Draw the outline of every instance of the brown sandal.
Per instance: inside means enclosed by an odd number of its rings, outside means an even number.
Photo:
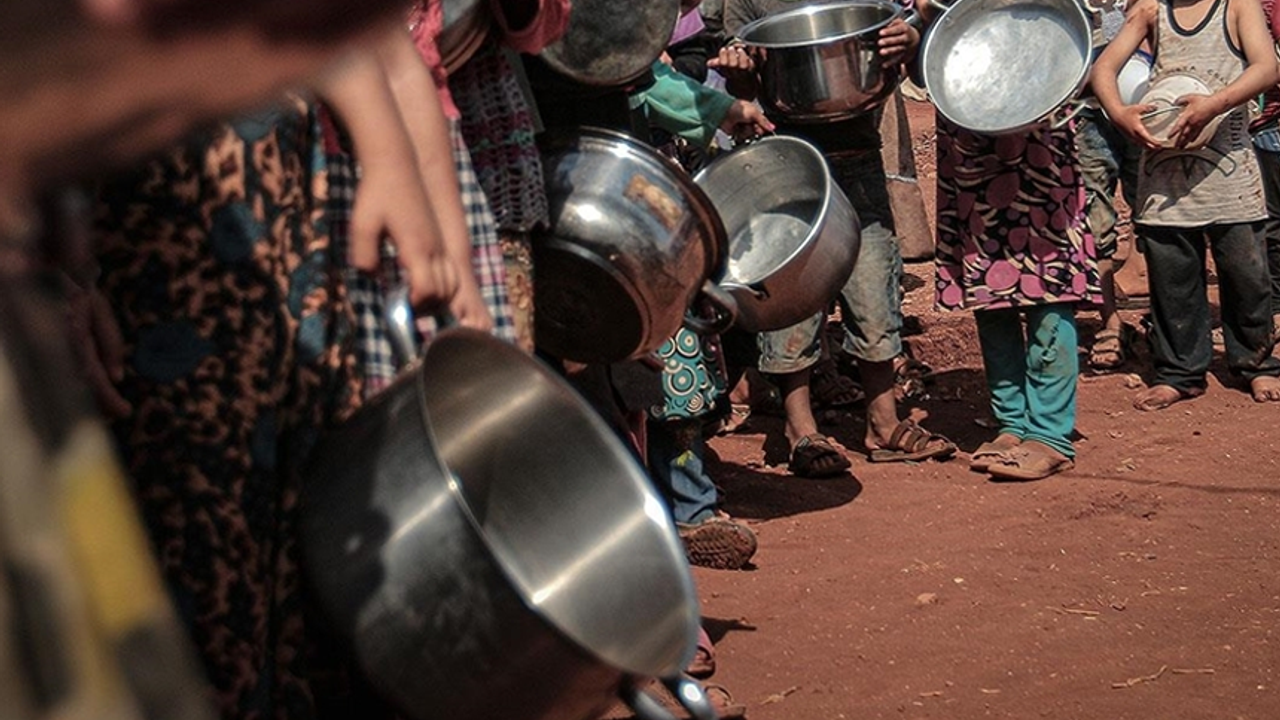
[[[823,478],[841,474],[851,467],[851,462],[827,437],[816,433],[801,438],[792,450],[788,470],[795,475],[808,478]]]
[[[920,461],[930,459],[942,460],[948,458],[957,451],[957,446],[945,437],[926,430],[913,421],[908,419],[900,422],[895,428],[891,435],[887,446],[871,449],[867,452],[870,462],[891,462]]]

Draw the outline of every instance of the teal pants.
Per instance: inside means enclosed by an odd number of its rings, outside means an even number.
[[[993,413],[1001,431],[1028,440],[1040,441],[1071,458],[1075,454],[1071,439],[1075,424],[1079,359],[1077,353],[1077,333],[1073,303],[1058,303],[1033,307],[974,311]],[[1023,315],[1026,319],[1025,333],[1022,320]]]

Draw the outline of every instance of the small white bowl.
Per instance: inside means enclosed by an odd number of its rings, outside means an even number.
[[[1178,104],[1178,100],[1189,95],[1212,95],[1212,90],[1203,82],[1190,74],[1172,73],[1163,76],[1151,83],[1147,91],[1136,104],[1151,105],[1156,106],[1143,115],[1143,122],[1150,134],[1165,148],[1174,148],[1174,142],[1169,136],[1169,132],[1182,111],[1183,106]],[[1182,149],[1196,149],[1205,145],[1215,134],[1223,116],[1218,116],[1206,124],[1197,138]]]

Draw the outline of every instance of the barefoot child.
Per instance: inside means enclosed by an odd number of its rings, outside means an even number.
[[[1259,167],[1249,142],[1247,101],[1277,83],[1277,65],[1265,18],[1257,0],[1139,0],[1128,14],[1124,27],[1095,63],[1092,80],[1098,99],[1115,124],[1145,147],[1139,175],[1135,217],[1149,267],[1156,381],[1133,402],[1138,410],[1157,410],[1204,393],[1212,351],[1209,302],[1206,292],[1205,245],[1211,248],[1219,280],[1227,364],[1233,372],[1247,379],[1256,402],[1280,402],[1280,361],[1270,355],[1273,345],[1269,278],[1261,229],[1266,215]],[[1121,64],[1144,40],[1150,42],[1155,59],[1151,84],[1172,73],[1192,74],[1211,88],[1211,95],[1188,95],[1178,99],[1183,108],[1169,132],[1173,147],[1163,148],[1144,125],[1142,115],[1155,106],[1122,104],[1115,79]],[[1191,142],[1216,117],[1223,116],[1215,132],[1201,148]]]

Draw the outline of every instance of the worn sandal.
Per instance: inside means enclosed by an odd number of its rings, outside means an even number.
[[[849,459],[822,434],[811,434],[800,439],[792,450],[788,468],[791,473],[800,477],[813,478],[829,477],[845,472],[851,465]]]
[[[1018,445],[1001,445],[994,441],[990,441],[982,444],[970,454],[970,460],[969,469],[975,472],[987,472],[992,463],[1006,456],[1009,451],[1013,449]]]
[[[892,433],[887,446],[871,449],[867,452],[870,462],[889,462],[920,461],[930,459],[947,459],[957,451],[957,446],[943,436],[929,432],[910,419],[900,421]]]
[[[1132,340],[1133,328],[1125,323],[1118,329],[1103,328],[1095,334],[1093,343],[1090,349],[1089,364],[1091,369],[1095,371],[1106,371],[1116,369],[1123,365],[1127,358],[1128,349]]]
[[[1007,451],[1004,456],[991,462],[987,470],[993,481],[1032,481],[1046,478],[1052,475],[1074,469],[1074,462],[1070,458],[1056,457],[1034,447],[1024,445]]]

